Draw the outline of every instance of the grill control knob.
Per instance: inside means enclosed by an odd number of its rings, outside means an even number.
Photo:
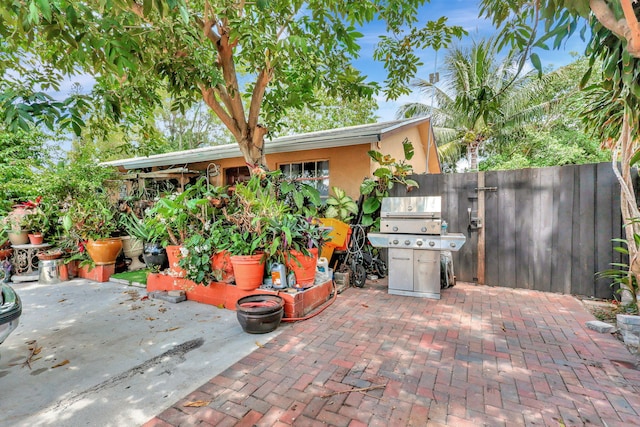
[[[422,240],[419,240],[415,243],[419,246],[422,246],[423,245],[423,241]]]
[[[397,232],[398,231],[398,227],[396,226],[394,226],[393,229],[394,232]]]
[[[394,239],[392,243],[395,245],[396,245],[400,242],[396,239]]]
[[[412,243],[411,242],[410,240],[405,240],[404,244],[408,246]]]
[[[435,242],[433,241],[429,241],[429,243],[428,243],[430,247],[434,247],[435,246]]]

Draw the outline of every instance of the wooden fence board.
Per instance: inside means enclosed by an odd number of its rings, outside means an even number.
[[[619,186],[608,162],[596,165],[568,166],[525,170],[485,172],[485,187],[496,187],[497,191],[484,191],[485,213],[483,220],[485,240],[485,281],[487,285],[525,288],[562,293],[580,294],[605,298],[613,296],[607,280],[595,278],[595,273],[609,267],[610,262],[619,262],[621,257],[613,248],[612,238],[622,236],[619,208]],[[454,254],[455,273],[459,281],[475,281],[477,273],[477,231],[469,230],[467,209],[471,208],[474,215],[477,208],[477,173],[418,175],[412,177],[420,183],[420,188],[409,194],[399,188],[392,190],[392,195],[442,195],[442,218],[448,222],[450,231],[464,233],[468,241],[459,252]]]
[[[500,281],[499,274],[499,230],[500,226],[496,220],[488,221],[489,218],[497,219],[499,212],[498,191],[485,191],[485,218],[483,218],[485,231],[485,285],[499,285]],[[498,172],[493,171],[485,173],[485,187],[498,187]]]

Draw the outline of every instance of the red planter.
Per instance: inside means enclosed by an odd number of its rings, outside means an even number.
[[[254,290],[261,286],[264,276],[264,265],[262,261],[262,254],[258,254],[254,255],[244,256],[239,255],[231,256],[230,258],[233,268],[237,288],[241,290]]]
[[[166,251],[169,264],[169,268],[175,273],[176,273],[178,277],[186,277],[186,271],[178,265],[182,258],[181,251],[182,246],[178,245],[166,245]]]
[[[224,283],[232,283],[235,279],[233,267],[231,263],[230,255],[228,251],[223,251],[217,253],[213,255],[211,259],[212,263],[212,270],[217,273],[221,273],[221,277],[220,281]]]
[[[287,268],[295,274],[297,287],[305,287],[314,284],[315,278],[316,268],[318,257],[318,248],[313,248],[309,250],[312,256],[306,256],[297,251],[290,251],[289,256],[287,259]]]

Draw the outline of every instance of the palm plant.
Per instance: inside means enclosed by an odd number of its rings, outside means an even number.
[[[452,48],[446,55],[443,76],[443,90],[426,80],[419,79],[412,84],[422,91],[433,96],[436,107],[420,103],[405,104],[399,109],[398,116],[411,117],[430,115],[439,141],[439,152],[445,162],[453,163],[459,159],[465,149],[468,156],[471,170],[477,170],[478,151],[486,142],[498,136],[502,128],[518,125],[541,116],[558,100],[554,97],[545,96],[545,87],[559,76],[547,75],[538,80],[533,71],[520,74],[517,65],[516,57],[509,55],[502,60],[498,59],[496,45],[492,39],[475,42],[470,49]]]

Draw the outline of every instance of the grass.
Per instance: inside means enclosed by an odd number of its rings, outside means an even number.
[[[146,284],[147,280],[147,274],[151,271],[147,269],[133,271],[129,272],[125,272],[114,274],[110,277],[129,281],[130,283],[135,282]]]

